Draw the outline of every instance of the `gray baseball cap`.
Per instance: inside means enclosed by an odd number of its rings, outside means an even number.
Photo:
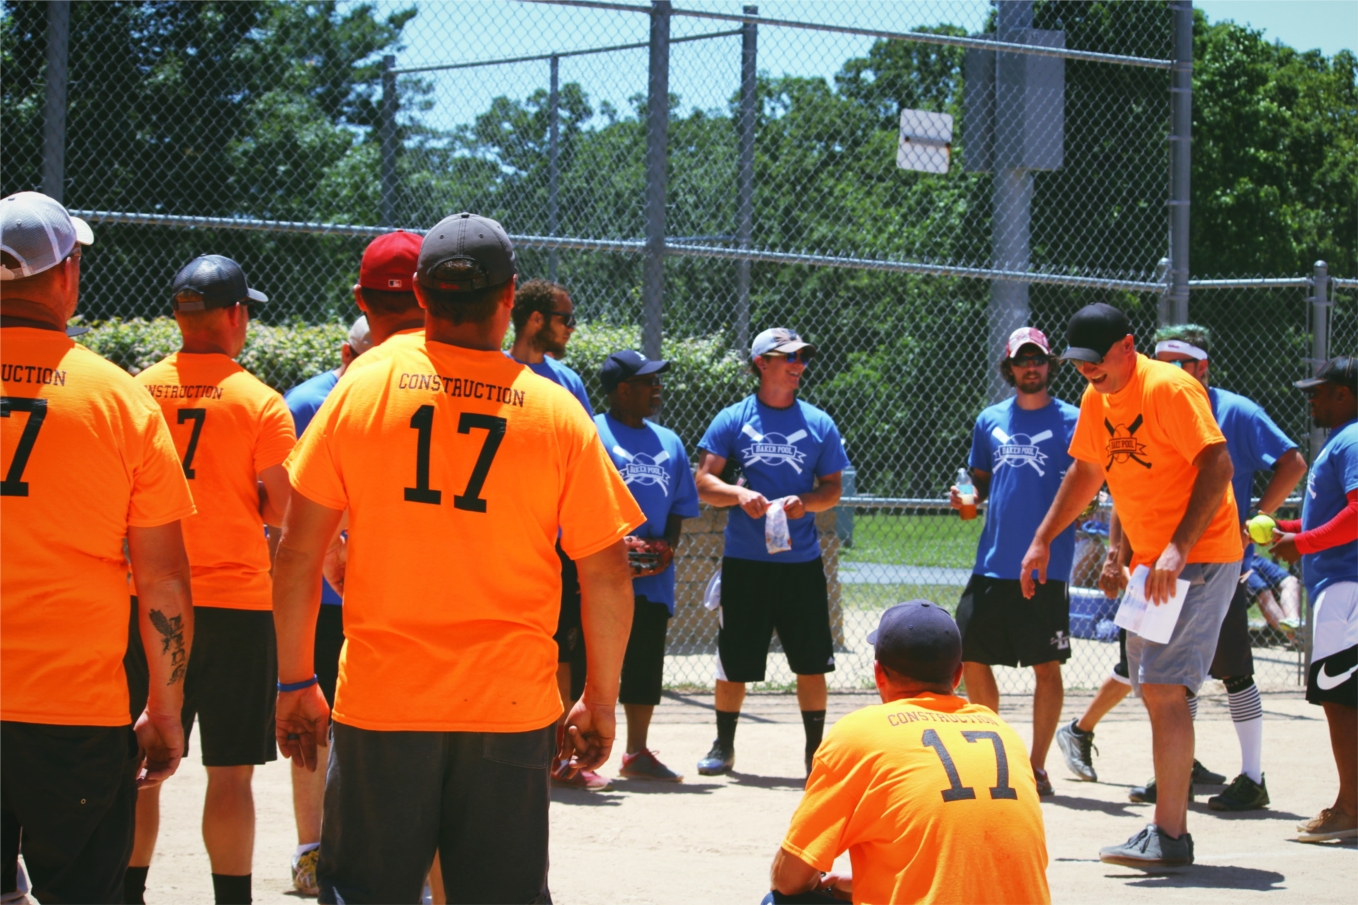
[[[8,281],[30,277],[50,269],[70,256],[76,244],[91,245],[94,240],[91,229],[84,220],[71,216],[59,202],[39,192],[25,191],[13,194],[0,201],[0,280]]]
[[[415,277],[419,284],[427,288],[453,292],[466,292],[501,285],[516,276],[515,257],[512,244],[505,230],[497,221],[466,212],[446,217],[427,232],[421,244]]]
[[[786,328],[770,328],[757,335],[751,344],[751,357],[755,358],[773,352],[792,353],[807,347],[813,355],[817,349],[814,345],[804,341],[796,332]]]
[[[249,287],[244,273],[239,264],[232,259],[221,255],[210,254],[197,257],[177,273],[172,284],[172,310],[186,312],[217,308],[228,308],[238,304],[256,305],[268,302],[267,295]]]

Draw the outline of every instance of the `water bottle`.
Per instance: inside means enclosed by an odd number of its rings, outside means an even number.
[[[958,468],[956,485],[962,502],[960,515],[963,520],[970,520],[976,518],[977,512],[975,490],[968,472],[966,468]]]

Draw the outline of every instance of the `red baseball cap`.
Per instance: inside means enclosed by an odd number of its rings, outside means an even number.
[[[368,289],[396,292],[413,292],[412,286],[422,240],[419,235],[402,230],[398,230],[375,238],[364,250],[360,269],[359,286]]]
[[[1005,354],[1006,359],[1012,359],[1023,345],[1030,344],[1037,346],[1045,355],[1050,355],[1051,351],[1047,338],[1041,331],[1030,327],[1021,327],[1012,332],[1006,345]]]

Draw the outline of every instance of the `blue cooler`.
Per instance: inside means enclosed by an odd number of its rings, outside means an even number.
[[[1109,599],[1098,589],[1078,587],[1068,587],[1070,602],[1070,637],[1094,640],[1117,640],[1117,630],[1112,621],[1119,604],[1118,599]]]

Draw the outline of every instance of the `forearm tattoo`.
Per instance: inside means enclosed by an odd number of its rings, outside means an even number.
[[[171,658],[172,672],[166,685],[175,685],[185,677],[188,655],[184,642],[182,623],[182,616],[176,615],[167,619],[159,610],[149,610],[150,621],[162,637],[162,654],[168,653]]]

